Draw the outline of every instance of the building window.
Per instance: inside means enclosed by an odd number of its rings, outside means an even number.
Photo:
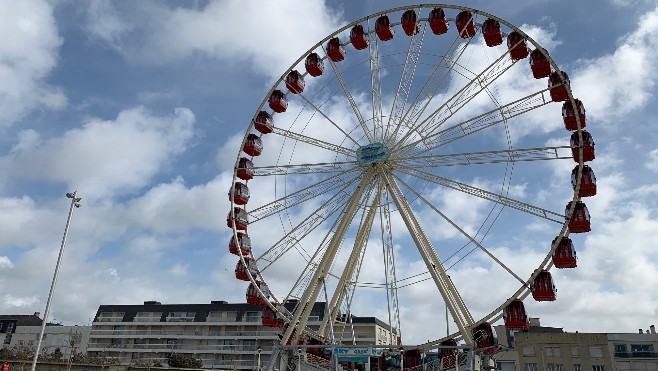
[[[243,350],[246,351],[256,351],[257,347],[256,346],[256,340],[244,340],[243,343]]]
[[[564,371],[563,368],[563,364],[552,363],[548,363],[547,366],[547,371]]]
[[[605,365],[592,365],[592,371],[605,371],[604,366]]]
[[[167,322],[193,322],[196,314],[195,312],[170,312],[166,319]]]
[[[246,312],[245,321],[246,322],[259,322],[261,321],[261,317],[260,312]]]
[[[537,371],[537,364],[535,363],[525,363],[524,366],[524,371]]]
[[[572,346],[571,350],[572,356],[573,357],[579,357],[579,347],[575,346]]]
[[[14,332],[14,323],[12,322],[7,324],[6,333],[11,334]]]
[[[523,355],[526,356],[535,356],[535,353],[534,346],[530,345],[527,345],[523,347]]]
[[[602,347],[589,347],[589,351],[590,357],[603,357],[603,351]]]
[[[653,344],[631,344],[631,350],[633,357],[653,357]]]
[[[122,322],[124,314],[123,312],[104,312],[99,314],[98,318],[98,322]]]
[[[116,348],[117,348],[121,347],[122,343],[122,339],[118,338],[113,338],[111,341],[111,347]]]
[[[159,322],[162,316],[162,312],[138,312],[135,317],[133,321],[136,322]]]
[[[574,371],[581,371],[581,365],[579,364],[574,364]]]
[[[614,350],[616,354],[619,353],[626,353],[627,351],[627,345],[625,344],[614,344]]]
[[[178,339],[167,339],[167,348],[170,349],[176,349],[178,344]]]
[[[544,348],[545,355],[551,357],[561,357],[561,352],[559,347],[555,346],[548,346]]]

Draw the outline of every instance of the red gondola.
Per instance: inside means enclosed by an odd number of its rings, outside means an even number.
[[[419,369],[422,364],[423,352],[423,348],[415,348],[411,349],[405,349],[403,356],[403,366],[406,368],[415,369]]]
[[[529,54],[529,50],[526,43],[525,39],[519,32],[513,31],[508,35],[507,42],[508,49],[511,57],[513,61],[517,61],[521,59],[526,58]]]
[[[286,86],[291,93],[296,94],[300,93],[304,91],[305,83],[303,75],[296,70],[292,70],[286,77],[285,82]]]
[[[595,159],[595,144],[592,137],[590,133],[584,130],[581,131],[582,139],[582,143],[579,139],[578,132],[573,132],[570,139],[570,143],[572,150],[572,156],[575,162],[580,162],[580,147],[582,147],[583,155],[583,162],[591,161]]]
[[[552,72],[549,77],[548,86],[550,89],[550,96],[553,101],[565,101],[569,99],[567,87],[570,83],[569,77],[566,72],[562,72],[564,79],[564,85],[558,72]]]
[[[552,301],[556,300],[556,296],[557,290],[554,285],[552,279],[550,272],[543,270],[535,277],[532,290],[532,294],[533,298],[537,301]]]
[[[519,299],[515,299],[508,304],[504,310],[503,315],[505,326],[508,330],[518,330],[525,331],[529,329],[529,321],[524,305],[523,301]]]
[[[457,341],[453,338],[442,341],[439,345],[447,348],[439,348],[439,354],[441,361],[441,367],[442,369],[455,367],[455,361],[456,357],[455,355],[457,351]]]
[[[416,13],[413,9],[409,9],[403,13],[401,20],[402,27],[404,31],[407,36],[411,36],[417,34],[420,30],[420,26],[417,21],[417,17]]]
[[[380,40],[384,41],[391,40],[394,36],[394,31],[390,24],[389,19],[387,15],[381,15],[376,21],[375,29],[376,33]]]
[[[238,256],[240,251],[244,255],[249,255],[251,251],[251,241],[249,236],[245,233],[237,233],[238,238],[236,242],[235,235],[231,237],[229,244],[229,249],[230,253]]]
[[[278,113],[285,112],[288,104],[286,96],[282,91],[277,89],[273,91],[269,98],[269,107],[274,111]]]
[[[567,237],[562,237],[552,256],[552,260],[555,267],[560,268],[576,268],[577,262],[576,252],[571,239]],[[557,239],[557,236],[553,241],[554,244]]]
[[[238,280],[249,281],[249,276],[248,271],[252,276],[256,276],[258,273],[258,271],[255,260],[249,257],[244,257],[246,268],[244,264],[239,259],[235,269],[235,275]]]
[[[253,178],[254,174],[253,168],[254,166],[252,161],[247,158],[243,157],[238,161],[237,177],[243,180],[249,180]]]
[[[315,77],[319,76],[323,74],[324,66],[323,60],[319,56],[317,53],[312,53],[307,56],[305,62],[305,66],[306,70],[311,76]]]
[[[475,36],[476,32],[475,25],[473,18],[473,16],[471,12],[465,10],[461,12],[457,15],[456,23],[457,30],[461,38],[469,38]]]
[[[340,43],[339,37],[335,37],[330,39],[327,45],[327,56],[334,62],[338,62],[344,60],[345,56],[345,51],[344,47]]]
[[[256,287],[251,283],[248,288],[246,295],[246,300],[248,304],[263,305],[267,305],[268,301],[260,296]],[[260,281],[256,281],[256,283],[264,295],[269,299],[270,293],[269,288],[265,282]]]
[[[262,321],[262,325],[268,327],[282,327],[285,325],[285,321],[277,316],[277,312],[268,306],[263,309]],[[275,304],[276,307],[279,304]]]
[[[563,121],[565,125],[565,130],[577,130],[578,128],[575,111],[573,106],[569,100],[563,103],[562,111]],[[578,118],[580,122],[580,127],[581,129],[586,127],[586,115],[584,106],[580,100],[574,99],[577,108],[578,114]]]
[[[248,154],[252,156],[257,156],[261,154],[263,149],[262,139],[257,135],[252,133],[247,136],[247,139],[244,145],[243,151]]]
[[[235,223],[236,229],[241,230],[246,230],[248,223],[248,216],[247,212],[243,209],[239,207],[234,207],[233,212],[234,213],[229,212],[227,218],[227,226],[232,229],[233,225],[233,214],[235,218]]]
[[[243,205],[248,203],[250,196],[248,186],[245,184],[240,182],[236,182],[235,187],[231,187],[231,189],[228,194],[229,202],[233,196],[234,203],[239,205]]]
[[[578,194],[580,198],[581,197],[588,197],[596,195],[597,190],[596,183],[596,178],[594,173],[592,169],[587,165],[583,165],[581,182]],[[572,171],[571,178],[571,182],[574,190],[577,184],[578,164]]]
[[[263,134],[267,134],[272,132],[273,128],[273,121],[272,117],[268,112],[264,111],[260,111],[255,120],[254,125],[255,129]]]
[[[356,50],[360,50],[364,49],[368,47],[368,39],[366,34],[362,25],[356,25],[351,29],[350,36],[350,41]]]
[[[482,24],[482,32],[487,46],[491,47],[502,44],[503,38],[501,30],[499,21],[489,18]]]
[[[496,335],[491,325],[487,322],[483,322],[475,327],[472,332],[473,338],[474,339],[476,348],[483,349],[485,354],[495,354],[498,350],[497,346],[498,344]]]
[[[438,35],[446,33],[448,31],[449,25],[445,18],[445,11],[441,8],[434,8],[429,15],[429,21],[430,27],[433,33]]]
[[[529,60],[534,78],[538,79],[546,77],[550,75],[552,71],[550,63],[546,56],[538,49],[534,49],[530,54],[530,58]]]
[[[586,206],[582,201],[576,201],[575,207],[573,213],[569,222],[568,227],[570,233],[582,233],[591,231],[590,215]],[[571,207],[573,200],[566,205],[565,211],[565,215],[567,215]]]

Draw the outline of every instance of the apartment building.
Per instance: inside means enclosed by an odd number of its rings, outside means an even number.
[[[281,328],[262,326],[263,306],[241,303],[228,303],[224,301],[213,301],[208,304],[164,304],[154,301],[147,301],[140,305],[101,305],[94,319],[87,351],[89,356],[106,357],[123,364],[150,363],[158,362],[166,366],[168,354],[177,353],[187,354],[202,361],[205,368],[255,369],[259,361],[264,365],[280,340]],[[359,344],[387,344],[390,338],[390,326],[373,317],[353,317],[350,325],[334,324],[335,336],[351,344],[353,339]],[[324,316],[325,303],[314,303],[309,324],[312,328],[319,325]],[[290,311],[294,308],[295,302],[289,302],[285,305]]]
[[[41,330],[42,320],[39,316],[39,312],[32,315],[0,315],[0,341],[1,347],[12,349],[23,346],[31,348],[36,348]],[[48,323],[45,328],[41,346],[41,352],[51,353],[58,349],[62,352],[63,358],[66,359],[74,352],[85,353],[87,348],[89,337],[91,330],[91,326],[64,326],[57,324]]]
[[[526,332],[510,332],[502,326],[496,326],[499,342],[505,349],[496,355],[497,369],[504,371],[647,371],[658,371],[658,354],[655,350],[658,345],[658,336],[653,325],[647,330],[636,333],[592,333],[564,332],[561,328],[545,327],[540,326],[538,319],[532,318],[530,329]]]

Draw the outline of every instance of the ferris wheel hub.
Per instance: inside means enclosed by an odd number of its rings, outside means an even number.
[[[381,143],[372,143],[361,147],[357,149],[357,160],[359,165],[363,167],[368,167],[374,164],[379,163],[383,163],[390,157],[391,153],[388,147]]]

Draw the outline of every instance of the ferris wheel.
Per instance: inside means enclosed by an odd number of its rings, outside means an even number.
[[[445,4],[402,6],[373,14],[342,27],[310,48],[276,81],[251,119],[245,118],[245,133],[236,158],[227,224],[232,231],[228,249],[237,256],[236,278],[247,282],[247,302],[264,306],[263,325],[281,328],[282,344],[308,339],[330,339],[338,334],[337,323],[348,323],[351,315],[378,316],[395,329],[389,343],[399,343],[415,310],[411,302],[426,302],[436,321],[422,326],[437,328],[433,343],[453,344],[459,341],[484,349],[495,349],[491,325],[502,318],[506,327],[515,330],[529,328],[524,300],[556,301],[556,288],[550,268],[576,268],[576,252],[570,235],[590,231],[590,214],[581,198],[596,195],[596,178],[587,163],[594,159],[594,142],[586,127],[585,105],[571,93],[569,77],[534,39],[515,26],[495,16],[476,9]]]

